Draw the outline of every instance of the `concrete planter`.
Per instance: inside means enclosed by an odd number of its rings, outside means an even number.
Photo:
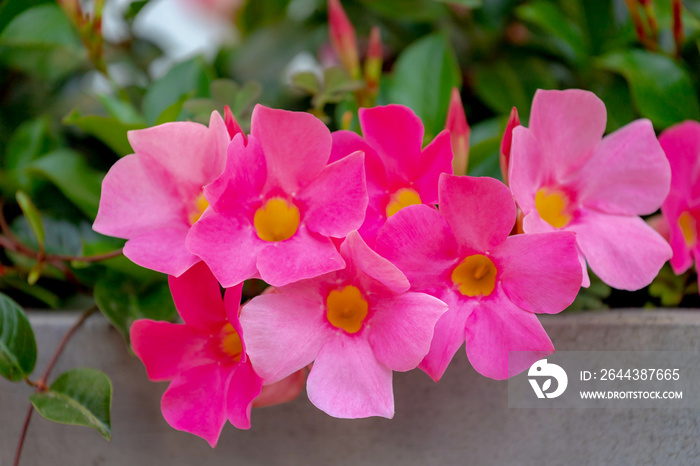
[[[437,385],[421,372],[395,374],[396,417],[392,419],[339,420],[329,417],[312,406],[304,395],[288,405],[254,410],[252,431],[239,431],[227,424],[216,451],[199,438],[171,429],[162,418],[158,402],[167,385],[148,382],[142,363],[127,353],[122,337],[100,317],[92,317],[71,341],[53,374],[75,367],[93,367],[105,371],[114,381],[112,422],[113,440],[109,445],[95,432],[86,428],[57,425],[35,416],[29,429],[21,465],[103,465],[117,466],[162,465],[317,465],[336,464],[423,465],[509,465],[700,464],[700,410],[655,409],[508,409],[506,383],[484,378],[471,369],[461,349],[442,381]],[[542,321],[558,350],[667,350],[700,351],[700,311],[624,311],[544,317]],[[0,465],[10,465],[28,403],[29,386],[0,380]],[[39,347],[38,370],[42,370],[59,340],[77,317],[69,313],[43,313],[31,315]]]

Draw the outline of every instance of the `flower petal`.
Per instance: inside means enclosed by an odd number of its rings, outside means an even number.
[[[251,411],[254,399],[260,395],[262,387],[262,379],[257,375],[249,362],[237,364],[229,381],[227,397],[227,418],[237,429],[249,429],[251,425]]]
[[[407,292],[390,298],[379,300],[373,304],[373,314],[370,322],[371,328],[368,339],[377,360],[384,365],[395,371],[407,371],[416,368],[429,351],[436,322],[447,310],[447,304],[436,298],[423,293]]]
[[[188,249],[205,261],[222,286],[228,288],[254,276],[257,272],[256,263],[257,256],[266,246],[265,242],[259,239],[250,224],[244,222],[237,218],[216,213],[209,208],[202,217],[193,226],[188,234],[186,244]]]
[[[672,191],[679,197],[689,200],[695,198],[693,190],[698,191],[698,187],[694,188],[695,182],[700,174],[700,162],[698,157],[700,153],[700,123],[693,121],[686,121],[664,131],[659,137],[659,142],[670,164],[672,175]]]
[[[304,226],[300,226],[295,235],[290,239],[276,243],[267,245],[259,254],[257,258],[257,268],[262,279],[273,286],[282,286],[303,279],[311,278],[341,269],[345,266],[345,262],[329,238],[323,237],[311,232]]]
[[[145,366],[150,380],[155,381],[171,380],[183,372],[193,367],[215,362],[215,358],[206,351],[207,335],[202,335],[193,327],[187,325],[156,321],[145,319],[141,319],[134,322],[130,329],[130,338],[133,351]]]
[[[128,136],[131,146],[140,157],[147,157],[155,161],[167,171],[180,192],[196,196],[203,186],[218,176],[225,166],[226,149],[230,140],[224,121],[217,112],[212,112],[209,128],[201,124],[193,122],[172,122],[145,129],[129,131]]]
[[[530,130],[521,126],[516,126],[512,132],[512,139],[511,154],[508,177],[510,186],[518,206],[526,216],[536,212],[535,203],[536,193],[550,177],[551,166],[547,165],[544,160],[540,143]]]
[[[510,236],[492,252],[500,268],[499,279],[506,295],[516,305],[531,312],[542,313],[558,313],[572,303],[581,287],[582,273],[576,246],[576,237],[573,232],[559,231],[549,233],[525,234]]]
[[[267,178],[266,164],[260,143],[252,136],[246,144],[243,134],[235,136],[228,147],[226,165],[222,174],[211,183],[204,188],[204,193],[207,200],[217,212],[232,215],[244,213],[253,208],[253,203],[259,202],[259,196],[263,189]]]
[[[450,135],[450,131],[444,130],[436,136],[433,140],[423,151],[420,157],[419,166],[419,171],[420,175],[414,182],[423,204],[438,204],[438,184],[439,178],[442,173],[453,174],[453,155]]]
[[[635,216],[620,216],[601,213],[586,209],[581,209],[580,219],[569,228],[577,233],[577,243],[594,273],[610,286],[625,290],[637,290],[649,284],[654,279],[665,262],[672,257],[672,250],[666,241],[640,218]]]
[[[472,299],[460,298],[451,291],[445,293],[440,297],[448,306],[448,310],[440,317],[435,326],[434,334],[429,351],[418,367],[427,374],[436,382],[440,380],[453,358],[455,354],[465,341],[465,329],[467,320],[479,302]]]
[[[367,188],[365,179],[364,156],[363,152],[355,152],[340,160],[326,166],[312,183],[300,192],[298,198],[307,208],[304,217],[304,221],[310,230],[324,236],[331,236],[339,238],[345,237],[350,231],[358,229],[363,223],[368,202]]]
[[[391,262],[370,249],[358,233],[353,230],[341,245],[340,250],[341,254],[354,266],[365,274],[378,281],[395,293],[402,293],[408,291],[410,284],[405,275]]]
[[[475,309],[467,321],[466,330],[466,350],[469,361],[478,372],[487,377],[498,380],[502,380],[521,372],[538,360],[543,358],[554,352],[554,346],[534,313],[522,310],[508,299],[502,290],[498,289],[487,299],[481,301],[481,305]],[[527,352],[512,356],[518,359],[509,363],[509,352]]]
[[[440,178],[439,188],[440,200],[440,211],[444,216],[451,228],[460,246],[466,246],[479,251],[486,252],[506,239],[511,231],[516,220],[516,207],[510,190],[501,182],[492,178],[480,177],[457,176],[444,174]]]
[[[175,227],[171,228],[161,228],[143,233],[127,241],[123,251],[125,256],[138,265],[166,274],[178,276],[200,261],[198,257],[192,254],[186,247],[186,240],[189,229],[185,227]]]
[[[280,380],[310,364],[316,357],[321,348],[332,334],[325,319],[322,303],[314,290],[310,290],[309,296],[293,293],[276,293],[256,296],[242,308],[240,320],[245,336],[247,352],[255,370],[262,378],[266,385]]]
[[[308,113],[302,112],[293,112],[268,108],[257,104],[252,114],[251,133],[261,144],[267,164],[268,178],[279,185],[285,192],[295,193],[298,188],[305,186],[312,182],[327,164],[330,154],[332,143],[330,131],[319,119]]]
[[[173,380],[163,396],[161,402],[161,407],[165,420],[175,429],[191,433],[205,439],[214,448],[217,443],[226,420],[226,399],[225,386],[227,376],[218,364],[209,365],[192,368]]]
[[[201,261],[179,277],[168,277],[170,289],[176,307],[180,315],[187,324],[205,332],[218,331],[226,319],[223,300],[218,282],[205,263]]]
[[[360,109],[359,116],[362,132],[367,143],[375,149],[382,160],[388,174],[406,181],[412,181],[418,173],[419,164],[424,132],[423,124],[410,108],[400,105],[387,105]]]
[[[608,213],[626,215],[647,215],[657,211],[669,191],[671,176],[670,167],[658,142],[650,120],[637,120],[604,138],[593,156],[582,170],[576,173],[571,183],[578,186],[579,202],[589,208]]]
[[[260,395],[254,400],[253,407],[262,407],[271,406],[288,402],[297,398],[303,389],[306,382],[307,369],[303,368],[275,383],[264,386]]]
[[[366,340],[339,334],[328,342],[320,351],[310,372],[307,383],[307,391],[309,399],[315,406],[333,417],[354,419],[375,416],[392,418],[394,414],[394,402],[392,384],[392,371],[377,360]]]
[[[536,139],[540,141],[542,152],[540,159],[543,166],[552,166],[556,177],[560,181],[580,169],[593,154],[605,131],[607,117],[604,103],[592,92],[575,89],[563,90],[538,90],[533,100],[529,126]]]
[[[453,267],[458,256],[458,248],[454,235],[443,216],[434,209],[424,205],[407,206],[390,218],[380,231],[375,246],[375,250],[394,264],[405,274],[409,281],[413,290],[420,291],[436,290],[444,286],[447,271]]]
[[[178,226],[189,227],[185,205],[168,173],[153,160],[135,155],[129,155],[115,162],[103,180],[99,210],[92,229],[98,232],[107,235],[123,238],[132,238],[156,230]]]

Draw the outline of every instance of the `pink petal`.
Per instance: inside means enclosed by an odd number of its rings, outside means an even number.
[[[626,290],[637,290],[649,284],[658,273],[663,264],[672,257],[672,251],[667,242],[641,219],[635,216],[618,216],[601,213],[582,208],[580,219],[569,228],[577,233],[577,242],[593,272],[609,285],[616,288]]]
[[[125,256],[138,265],[166,274],[178,276],[200,261],[198,257],[192,254],[186,247],[186,240],[189,229],[185,227],[175,227],[171,228],[159,228],[136,236],[126,242],[123,252]]]
[[[420,177],[415,180],[415,186],[424,204],[438,204],[438,182],[439,178],[442,173],[453,174],[453,155],[450,136],[450,132],[446,130],[438,134],[428,146],[423,151],[420,157],[420,164],[419,169]]]
[[[409,282],[405,275],[392,263],[369,248],[359,234],[354,230],[347,237],[341,246],[340,251],[343,256],[354,266],[365,274],[380,282],[395,293],[402,293],[406,291],[410,288]]]
[[[304,222],[310,230],[323,236],[344,237],[351,231],[360,227],[364,221],[368,200],[364,166],[364,153],[356,152],[325,167],[315,180],[307,187],[300,192],[298,198],[307,208],[304,217]]]
[[[516,207],[509,189],[501,182],[492,178],[459,176],[443,174],[440,179],[440,211],[444,216],[451,228],[460,246],[467,246],[476,250],[485,252],[504,241],[511,231],[516,219]]]
[[[582,280],[582,273],[576,246],[576,237],[573,232],[560,231],[548,233],[526,234],[510,236],[492,252],[499,267],[499,279],[504,291],[509,299],[520,308],[536,313],[558,313],[571,304],[579,291]]]
[[[529,128],[540,143],[542,148],[541,162],[554,168],[557,180],[561,180],[580,169],[593,154],[605,131],[607,117],[604,103],[592,92],[575,89],[563,90],[565,91],[549,90],[550,91],[538,90],[534,97],[531,111]]]
[[[461,298],[452,292],[447,292],[442,295],[442,299],[448,304],[448,310],[438,320],[434,329],[434,334],[429,351],[418,367],[427,374],[436,382],[440,380],[457,351],[465,341],[465,331],[466,323],[474,308],[478,306],[479,300]]]
[[[102,234],[124,238],[132,238],[158,229],[178,227],[189,228],[185,205],[168,173],[153,160],[135,155],[129,155],[115,162],[103,180],[99,209],[93,228]]]
[[[161,407],[165,420],[175,429],[191,433],[205,439],[211,446],[215,447],[226,420],[226,399],[225,386],[227,376],[218,364],[209,365],[192,368],[173,380],[163,396],[161,402]]]
[[[446,272],[453,267],[458,256],[458,247],[452,231],[443,216],[433,209],[425,205],[407,206],[390,218],[380,231],[375,244],[375,250],[394,264],[405,274],[414,290],[421,291],[436,290],[444,285],[444,281],[449,278]]]
[[[141,319],[134,322],[130,329],[130,339],[133,351],[145,366],[150,380],[155,381],[171,380],[183,372],[193,367],[214,362],[215,358],[207,352],[205,347],[209,336],[201,334],[193,327],[187,325],[156,321],[145,319]]]
[[[300,187],[306,186],[314,180],[326,165],[329,159],[332,142],[329,129],[318,119],[309,113],[271,109],[257,104],[252,114],[251,133],[261,144],[267,164],[268,177],[278,183],[284,191],[293,194]]]
[[[375,416],[392,418],[394,414],[394,403],[392,385],[392,371],[377,360],[366,340],[339,334],[328,342],[320,351],[307,380],[307,391],[309,399],[315,406],[333,417],[354,419]]]
[[[237,364],[229,381],[227,397],[227,418],[237,429],[249,429],[251,425],[251,411],[254,399],[260,395],[262,387],[262,380],[255,372],[249,362]]]
[[[536,212],[535,203],[535,197],[537,192],[551,176],[551,168],[542,156],[541,142],[536,139],[531,130],[517,125],[512,131],[512,144],[508,178],[510,186],[518,206],[527,215]]]
[[[554,346],[534,314],[521,309],[511,302],[499,288],[489,298],[481,301],[481,305],[473,311],[466,324],[466,350],[469,361],[478,372],[487,377],[498,380],[502,380],[521,372],[538,360],[543,358],[554,352]],[[509,368],[509,356],[518,358],[511,362]],[[529,352],[518,354],[509,354],[509,352]]]
[[[604,138],[594,155],[583,169],[574,175],[573,185],[578,185],[579,202],[589,208],[613,214],[630,215],[647,215],[656,211],[668,194],[671,176],[669,165],[658,142],[650,120],[637,120]]]
[[[187,248],[205,261],[222,286],[228,288],[254,276],[257,272],[256,260],[260,252],[266,247],[266,243],[259,239],[250,224],[231,216],[219,215],[209,209],[192,227],[186,241]]]
[[[422,293],[408,292],[386,299],[379,300],[373,304],[373,313],[370,324],[372,329],[368,339],[375,356],[380,363],[395,371],[406,371],[416,368],[421,361],[429,351],[433,337],[433,331],[437,321],[447,310],[447,304],[432,296]]]
[[[260,395],[254,400],[253,407],[265,407],[285,403],[293,400],[297,398],[303,389],[306,382],[306,376],[307,370],[304,368],[275,383],[264,386]]]
[[[128,131],[128,138],[136,154],[142,157],[147,157],[155,161],[167,171],[180,192],[185,193],[196,194],[201,188],[219,175],[224,167],[227,147],[230,140],[224,121],[217,112],[212,112],[209,128],[198,123],[190,122],[172,122],[141,130]]]
[[[226,319],[223,300],[218,282],[204,262],[200,262],[179,277],[169,276],[169,283],[172,296],[179,314],[187,324],[205,332],[218,331]]]
[[[677,275],[684,273],[692,266],[694,261],[691,249],[688,246],[686,242],[682,231],[678,222],[679,211],[677,213],[669,218],[670,230],[670,234],[669,243],[672,249],[673,255],[670,260],[670,264],[672,268]]]
[[[240,320],[245,336],[247,352],[255,370],[262,378],[266,385],[280,380],[310,364],[316,357],[321,348],[332,334],[326,321],[320,297],[311,289],[308,296],[292,293],[267,294],[255,297],[242,308]]]
[[[242,299],[242,295],[243,283],[226,289],[224,296],[224,306],[226,315],[228,322],[232,325],[239,335],[242,335],[239,319],[240,311],[240,307]],[[245,344],[242,339],[243,347],[243,351],[245,354]]]
[[[204,188],[205,197],[217,212],[230,215],[243,214],[254,208],[254,204],[259,202],[259,196],[263,189],[267,178],[267,171],[264,156],[260,144],[255,138],[251,137],[246,145],[243,135],[237,135],[228,147],[228,153],[225,170],[218,178]]]
[[[300,280],[314,277],[341,269],[345,266],[345,262],[333,244],[331,240],[308,231],[306,227],[302,225],[293,237],[287,240],[267,245],[259,254],[257,258],[257,268],[262,279],[273,286],[280,286]]]
[[[672,191],[682,198],[693,198],[692,194],[695,182],[700,174],[700,165],[698,157],[700,153],[700,123],[693,121],[686,121],[664,131],[659,138],[659,142],[665,153],[670,164],[672,175]]]
[[[400,105],[388,105],[371,108],[360,109],[359,116],[361,126],[364,137],[368,144],[376,149],[386,169],[392,176],[411,181],[417,173],[423,140],[424,130],[421,120],[407,107]]]

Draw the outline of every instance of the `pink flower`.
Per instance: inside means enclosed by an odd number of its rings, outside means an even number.
[[[441,175],[439,187],[439,212],[427,206],[409,206],[389,219],[377,236],[376,251],[396,265],[410,281],[412,290],[426,292],[448,303],[449,309],[437,323],[430,350],[419,367],[436,381],[440,379],[456,351],[466,340],[466,351],[470,362],[479,373],[495,379],[504,379],[520,372],[555,349],[534,313],[557,313],[573,302],[581,284],[581,274],[573,233],[561,232],[508,236],[516,219],[516,206],[507,187],[495,179]],[[510,351],[529,352],[521,355],[510,355],[514,360],[508,361]]]
[[[700,251],[698,243],[698,228],[700,221],[700,123],[692,121],[687,121],[667,129],[661,134],[659,141],[670,163],[671,169],[671,188],[668,196],[662,206],[662,213],[669,226],[669,240],[673,253],[670,263],[675,273],[680,274],[688,270],[700,256]]]
[[[133,350],[145,365],[150,381],[172,381],[162,397],[161,408],[165,419],[173,428],[195,434],[205,439],[214,448],[227,418],[236,428],[250,429],[250,417],[253,401],[261,392],[261,379],[256,375],[246,354],[246,347],[238,318],[242,286],[227,289],[222,300],[219,284],[204,263],[198,263],[178,278],[169,277],[171,291],[178,311],[185,324],[176,324],[142,319],[133,323],[130,332]]]
[[[450,133],[452,151],[454,155],[453,162],[453,169],[455,174],[466,174],[468,165],[469,147],[469,141],[471,130],[467,121],[459,89],[455,87],[452,91],[445,127]]]
[[[204,189],[205,196],[211,207],[193,227],[187,239],[187,248],[208,264],[214,274],[225,288],[257,275],[268,283],[278,286],[341,269],[346,265],[330,238],[342,238],[362,224],[367,203],[363,153],[357,152],[328,166],[331,149],[331,134],[322,122],[310,114],[271,109],[257,105],[253,112],[251,133],[246,146],[242,135],[237,135],[229,146],[226,167],[221,176]]]
[[[196,222],[207,206],[202,190],[203,186],[214,180],[224,170],[226,149],[230,139],[226,126],[218,113],[214,112],[211,117],[209,127],[193,122],[173,122],[142,130],[129,131],[128,137],[135,153],[118,160],[104,178],[98,214],[93,226],[94,230],[106,235],[128,239],[124,248],[124,254],[138,265],[177,277],[200,260],[186,249],[185,240],[192,224]]]
[[[538,91],[533,102],[529,128],[518,126],[513,131],[510,172],[510,185],[518,205],[525,215],[523,225],[525,233],[564,230],[575,231],[583,272],[583,286],[589,285],[585,262],[606,283],[618,289],[633,290],[647,286],[672,254],[667,242],[638,216],[656,212],[668,193],[670,180],[669,165],[657,140],[651,123],[647,120],[638,120],[603,138],[606,122],[606,111],[603,102],[590,92],[578,90]]]
[[[407,371],[415,368],[428,351],[436,320],[446,311],[446,305],[434,297],[422,293],[408,292],[409,284],[404,275],[392,264],[372,251],[356,232],[351,232],[339,248],[347,264],[345,269],[278,288],[281,293],[257,296],[243,307],[240,321],[245,331],[248,354],[265,383],[273,383],[314,362],[307,381],[307,391],[310,402],[333,417],[352,418],[375,416],[392,417],[394,412],[392,385],[392,371]]]
[[[389,105],[359,110],[359,117],[364,139],[350,131],[338,131],[333,133],[333,150],[331,161],[339,160],[351,153],[359,150],[364,151],[365,155],[369,202],[366,218],[359,232],[368,244],[372,245],[379,229],[389,217],[407,205],[420,204],[437,204],[437,186],[438,178],[441,173],[453,174],[452,161],[453,156],[449,131],[442,131],[423,151],[422,147],[424,132],[423,123],[408,107],[397,105]]]

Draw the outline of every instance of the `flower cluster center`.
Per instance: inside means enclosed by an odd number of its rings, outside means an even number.
[[[188,215],[188,219],[191,225],[198,221],[203,213],[209,205],[202,191],[194,200],[193,205]]]
[[[390,200],[386,208],[386,212],[387,218],[392,216],[405,207],[412,205],[422,204],[422,201],[418,193],[414,189],[408,188],[401,188],[391,195]]]
[[[362,327],[362,325],[368,313],[368,303],[362,296],[359,289],[354,286],[350,285],[338,290],[332,290],[326,299],[327,319],[334,327],[342,329],[351,334],[357,333]]]
[[[220,343],[222,351],[228,356],[229,356],[236,362],[240,361],[243,350],[241,339],[238,333],[230,323],[226,323],[222,328],[220,332]]]
[[[272,198],[267,201],[264,206],[258,209],[254,216],[254,224],[258,237],[264,241],[273,242],[283,241],[293,236],[297,231],[300,221],[300,214],[298,208],[293,204],[281,198]]]
[[[568,210],[569,206],[569,200],[564,193],[557,191],[553,191],[547,188],[542,188],[537,191],[535,198],[535,205],[540,217],[555,228],[561,228],[567,225],[570,221],[572,217]]]
[[[680,215],[678,219],[678,223],[684,238],[685,242],[688,247],[694,247],[697,243],[697,223],[694,217],[687,211],[685,211]]]
[[[463,295],[471,297],[480,296],[487,296],[491,294],[495,286],[497,270],[492,261],[486,256],[480,254],[477,254],[466,257],[453,271],[451,277],[452,281]]]

